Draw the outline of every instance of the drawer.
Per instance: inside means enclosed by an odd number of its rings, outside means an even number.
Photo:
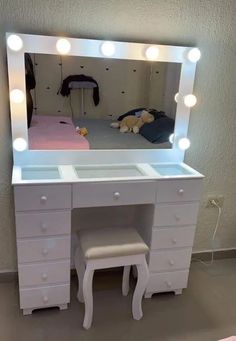
[[[18,263],[31,262],[37,261],[52,260],[67,258],[70,258],[70,236],[66,237],[56,237],[52,238],[21,240],[17,240],[17,245]]]
[[[195,233],[195,227],[190,226],[192,227],[178,227],[163,229],[156,229],[154,228],[152,232],[151,249],[156,250],[168,248],[179,247],[192,246],[193,244],[194,237]]]
[[[67,285],[47,286],[38,288],[26,289],[20,289],[20,305],[21,309],[34,308],[40,308],[61,305],[59,304],[64,304],[69,303],[70,299],[70,284],[65,284]]]
[[[157,273],[159,274],[151,273],[149,279],[149,280],[146,291],[148,293],[173,291],[178,289],[182,289],[187,287],[188,277],[189,271],[174,271],[176,272]]]
[[[17,238],[31,237],[44,236],[65,234],[69,234],[71,229],[71,210],[67,211],[58,211],[34,213],[16,213],[16,228]]]
[[[197,203],[191,203],[189,204],[177,204],[167,205],[163,204],[155,206],[154,221],[154,226],[160,226],[165,227],[169,226],[190,225],[196,225],[199,204]]]
[[[150,254],[149,266],[149,270],[154,272],[163,271],[168,271],[182,269],[188,269],[190,265],[191,256],[192,250],[192,248],[188,248],[186,249],[164,251],[166,250],[158,251],[152,251]]]
[[[201,196],[202,186],[202,179],[190,179],[188,180],[167,180],[157,181],[157,202],[161,203],[174,202],[195,201],[199,201]]]
[[[58,184],[56,185],[49,185],[21,186],[17,186],[14,188],[15,206],[16,211],[41,210],[56,209],[71,208],[71,185]]]
[[[155,186],[154,182],[137,182],[117,183],[113,182],[111,183],[82,183],[73,185],[73,207],[86,207],[107,206],[135,204],[155,203]]]
[[[20,287],[25,286],[39,286],[51,284],[66,283],[70,282],[70,260],[66,261],[54,262],[37,264],[21,265],[20,264],[18,268],[19,284]]]

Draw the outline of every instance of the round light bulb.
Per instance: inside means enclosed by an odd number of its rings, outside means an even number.
[[[159,48],[156,46],[152,46],[148,47],[145,53],[147,59],[150,60],[157,60],[157,59],[159,55]]]
[[[23,102],[25,97],[24,92],[22,90],[18,89],[13,89],[10,93],[10,100],[14,103],[18,104]]]
[[[191,49],[188,53],[188,57],[189,61],[194,62],[194,63],[198,61],[201,57],[201,53],[199,49],[198,48],[195,48]]]
[[[179,93],[176,93],[174,97],[175,102],[178,103],[179,97]]]
[[[21,152],[27,149],[27,143],[25,139],[23,138],[16,138],[13,142],[13,148],[17,151]]]
[[[174,134],[173,132],[169,137],[169,141],[172,145],[173,144],[175,135]]]
[[[195,95],[190,94],[185,96],[184,97],[184,103],[187,107],[191,107],[195,106],[196,102],[197,104],[197,99]]]
[[[64,38],[61,38],[57,40],[56,47],[58,52],[63,55],[68,54],[71,49],[71,45],[69,41],[68,40]]]
[[[104,42],[103,42],[101,46],[101,51],[103,55],[107,57],[112,57],[110,56],[114,55],[115,51],[115,46],[112,42],[108,41]]]
[[[17,52],[17,51],[21,50],[23,46],[23,42],[21,38],[17,35],[14,34],[10,35],[7,39],[7,44],[10,49]]]
[[[190,146],[191,143],[189,139],[187,138],[182,138],[178,141],[178,145],[181,150],[187,150]]]

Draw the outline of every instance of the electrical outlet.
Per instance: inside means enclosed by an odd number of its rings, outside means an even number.
[[[211,194],[213,195],[208,195],[206,203],[206,207],[208,208],[212,208],[217,207],[213,205],[215,204],[212,204],[212,200],[214,200],[217,204],[219,207],[223,207],[224,200],[224,196],[222,195],[217,195]]]

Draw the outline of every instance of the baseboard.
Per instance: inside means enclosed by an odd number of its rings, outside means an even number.
[[[215,250],[214,253],[214,259],[221,259],[236,258],[236,249],[221,249],[219,250]],[[18,277],[18,272],[15,270],[8,270],[4,271],[0,271],[0,282],[8,282],[17,281]],[[211,260],[212,255],[212,251],[211,250],[207,250],[205,251],[194,251],[192,254],[192,261],[194,261],[194,259],[199,259],[203,261],[207,261]],[[103,269],[99,270],[102,272],[107,271],[121,271],[121,269],[119,268],[115,268],[111,269]],[[76,275],[76,271],[73,267],[73,269],[71,269],[71,276],[75,276]]]

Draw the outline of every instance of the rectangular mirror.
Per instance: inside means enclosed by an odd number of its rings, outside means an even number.
[[[177,102],[173,99],[179,90],[179,84],[181,68],[181,63],[156,62],[133,60],[127,60],[70,56],[64,56],[41,54],[25,54],[26,89],[33,89],[27,91],[28,129],[29,149],[38,150],[72,149],[81,150],[104,149],[142,149],[171,148],[169,137],[174,131]],[[138,127],[139,131],[133,131],[129,124]],[[130,130],[125,131],[126,126]],[[124,124],[123,128],[118,126]]]
[[[184,149],[180,148],[179,140],[187,136],[190,109],[185,100],[186,96],[192,94],[196,65],[196,61],[188,56],[195,49],[190,47],[172,46],[97,40],[7,33],[7,48],[11,117],[14,158],[16,164],[78,164],[97,164],[102,162],[111,163],[174,162],[184,161]],[[172,144],[168,141],[172,134]]]

